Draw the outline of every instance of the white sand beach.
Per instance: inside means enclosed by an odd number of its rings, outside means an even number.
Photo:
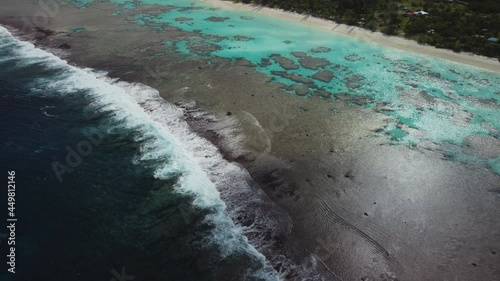
[[[445,49],[439,49],[432,46],[418,44],[417,42],[399,37],[385,35],[379,32],[372,32],[362,28],[335,23],[335,22],[307,15],[289,12],[279,9],[273,9],[261,6],[248,4],[236,3],[230,1],[214,0],[202,0],[208,4],[225,9],[233,9],[257,13],[263,15],[279,18],[308,25],[336,33],[341,34],[395,48],[402,50],[439,58],[496,72],[500,72],[500,63],[497,59],[476,55],[469,53],[458,53]]]

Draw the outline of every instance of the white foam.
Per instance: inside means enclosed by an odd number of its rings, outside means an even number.
[[[140,155],[136,161],[140,162],[151,158],[165,164],[157,166],[154,176],[159,179],[171,179],[173,175],[179,176],[175,189],[181,193],[194,195],[194,206],[214,210],[206,219],[215,225],[210,242],[221,246],[223,256],[228,256],[235,252],[246,252],[263,265],[259,270],[247,274],[263,277],[267,280],[280,280],[279,274],[270,265],[263,255],[250,245],[243,233],[244,229],[234,224],[226,210],[226,205],[221,198],[221,194],[229,200],[243,199],[258,200],[258,196],[251,198],[252,188],[246,182],[248,175],[240,166],[225,161],[214,145],[190,131],[189,127],[182,117],[184,111],[164,101],[156,90],[141,84],[132,84],[113,80],[102,74],[89,69],[81,69],[71,66],[65,61],[43,50],[36,48],[33,44],[17,40],[4,28],[0,26],[0,39],[10,38],[16,45],[15,53],[27,63],[42,63],[46,66],[66,71],[57,81],[51,82],[47,87],[57,89],[57,93],[74,93],[83,90],[91,94],[94,101],[88,106],[104,111],[113,112],[112,118],[130,128],[139,128],[143,134],[142,139],[146,140],[142,146]]]
[[[50,117],[56,117],[58,116],[47,113],[47,109],[54,108],[53,106],[45,106],[41,108],[40,109],[45,116]]]

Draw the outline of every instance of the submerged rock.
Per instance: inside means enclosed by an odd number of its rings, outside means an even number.
[[[239,41],[250,41],[255,39],[256,38],[240,35],[236,35],[235,37],[234,35],[234,40]]]
[[[316,73],[312,76],[310,77],[316,80],[322,81],[325,82],[329,82],[335,77],[334,73],[329,70],[323,70]]]
[[[343,81],[348,89],[352,91],[360,87],[361,86],[361,82],[364,80],[364,76],[357,74],[345,78]]]
[[[260,63],[259,65],[264,67],[267,66],[272,65],[272,62],[271,64],[270,59],[266,58],[262,58]]]
[[[177,22],[192,21],[193,19],[191,18],[183,17],[180,17],[173,19]]]
[[[255,65],[253,63],[246,59],[242,57],[239,57],[235,59],[235,65],[251,67],[254,67]]]
[[[222,48],[218,45],[212,44],[204,42],[189,42],[187,46],[191,54],[205,55],[209,55],[213,52],[221,49]]]
[[[331,98],[332,94],[330,92],[323,89],[319,89],[318,91],[317,89],[313,95],[322,97],[323,98],[327,99]]]
[[[271,73],[274,75],[280,76],[281,77],[286,78],[295,82],[306,84],[314,84],[314,82],[310,79],[303,77],[299,75],[288,73],[284,71],[272,71]]]
[[[297,69],[300,67],[294,63],[294,61],[288,58],[281,56],[277,56],[279,57],[273,57],[273,58],[282,68],[288,70]]]
[[[295,91],[295,93],[299,96],[306,96],[309,92],[309,88],[307,86],[295,84],[291,86],[290,85],[290,89]]]
[[[294,56],[299,58],[306,57],[307,55],[307,53],[303,52],[292,52],[292,56],[293,54]]]
[[[177,10],[180,12],[185,12],[195,10],[202,10],[203,8],[204,7],[196,6],[189,6],[185,7],[182,7]]]
[[[306,55],[306,56],[300,58],[299,61],[302,67],[310,69],[316,70],[320,68],[324,67],[331,64],[332,63],[323,58],[317,58],[310,56]]]
[[[256,19],[252,16],[240,16],[240,19],[247,20],[251,20]]]
[[[349,55],[343,58],[346,60],[353,62],[364,60],[365,58],[356,54],[353,54]]]
[[[229,17],[210,17],[206,19],[206,21],[219,22],[223,22],[230,19]]]
[[[316,47],[318,48],[314,48],[310,50],[313,53],[323,53],[330,52],[331,50],[331,48],[325,47]]]

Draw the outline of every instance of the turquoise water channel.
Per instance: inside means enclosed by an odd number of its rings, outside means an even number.
[[[142,5],[158,4],[169,6],[168,12],[154,15],[138,13],[134,16],[136,23],[158,29],[158,23],[172,26],[188,32],[197,32],[198,36],[164,44],[176,46],[176,51],[191,57],[203,57],[209,59],[214,56],[233,59],[245,59],[253,65],[254,69],[271,77],[273,82],[283,83],[283,89],[292,94],[307,98],[315,95],[325,99],[342,98],[361,107],[377,111],[392,117],[380,134],[385,135],[392,144],[415,146],[425,143],[438,144],[443,152],[449,159],[466,163],[482,164],[500,174],[500,153],[484,156],[468,154],[469,138],[480,136],[497,145],[500,140],[500,74],[435,58],[409,53],[311,27],[306,25],[266,16],[253,12],[219,9],[200,1],[164,0],[141,0]],[[122,11],[134,11],[138,1],[113,0]],[[80,7],[91,7],[92,1],[73,1]],[[121,12],[116,12],[115,16],[120,16]]]

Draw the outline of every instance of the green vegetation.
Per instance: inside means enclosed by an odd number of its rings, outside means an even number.
[[[389,0],[232,0],[238,2],[259,4],[273,8],[278,8],[295,12],[319,17],[350,25],[362,27],[374,31],[380,31],[389,35],[400,35],[417,41],[422,44],[428,44],[440,48],[450,49],[456,52],[464,51],[495,58],[500,59],[500,42],[492,42],[487,39],[491,37],[500,38],[500,5],[497,0],[470,0],[466,1],[430,0],[415,0],[411,1]],[[408,15],[407,12],[424,10],[430,15]]]

